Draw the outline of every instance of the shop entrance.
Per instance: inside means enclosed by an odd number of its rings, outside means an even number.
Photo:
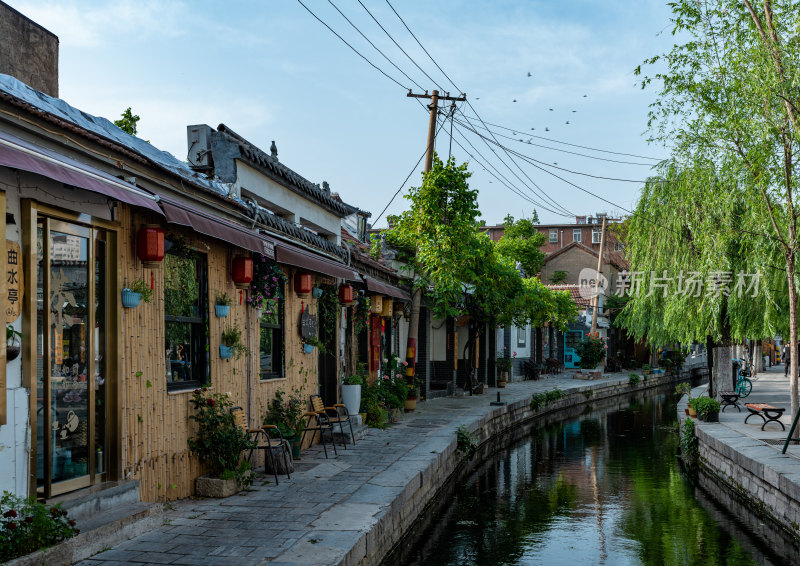
[[[37,492],[42,496],[48,497],[94,484],[104,480],[108,460],[107,451],[107,336],[109,297],[107,291],[108,240],[106,231],[50,218],[40,218],[36,226],[36,380],[36,436],[35,451]]]

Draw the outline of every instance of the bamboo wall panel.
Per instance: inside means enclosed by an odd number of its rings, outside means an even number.
[[[143,223],[157,223],[157,218],[120,207],[121,230],[119,239],[120,275],[123,286],[138,278],[153,282],[153,300],[134,309],[122,309],[120,297],[116,298],[121,314],[121,331],[118,388],[119,419],[121,439],[119,468],[123,479],[139,479],[141,499],[151,501],[184,498],[194,493],[194,479],[203,473],[200,462],[189,453],[188,440],[193,434],[194,422],[189,419],[191,390],[168,392],[166,380],[163,267],[144,268],[135,253],[136,232]],[[181,233],[190,245],[208,257],[210,387],[214,392],[229,393],[234,403],[248,411],[250,426],[260,426],[269,402],[277,390],[302,392],[305,399],[318,389],[318,351],[304,355],[299,330],[300,307],[308,304],[310,314],[317,314],[316,299],[298,299],[289,283],[286,290],[284,344],[285,378],[261,381],[259,375],[259,322],[253,309],[247,306],[246,292],[235,289],[230,274],[230,265],[235,253],[245,253],[220,242],[171,225],[164,227],[167,233]],[[227,325],[239,325],[248,341],[252,356],[222,360],[219,356],[220,335]],[[234,299],[228,317],[217,319],[213,311],[216,292],[226,292]],[[284,266],[284,270],[291,282],[295,271]]]

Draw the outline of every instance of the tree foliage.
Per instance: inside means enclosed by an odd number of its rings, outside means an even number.
[[[545,255],[540,248],[545,242],[547,236],[537,231],[538,216],[535,211],[530,219],[522,218],[516,221],[510,214],[505,217],[503,235],[497,243],[497,252],[502,256],[514,259],[519,263],[525,274],[532,276],[540,273]]]
[[[131,107],[128,107],[121,115],[120,119],[114,121],[114,124],[122,130],[131,135],[137,135],[137,124],[140,119],[139,115],[133,115]]]

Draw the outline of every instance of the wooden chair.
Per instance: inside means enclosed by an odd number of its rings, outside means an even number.
[[[313,411],[318,414],[323,413],[327,420],[332,426],[338,423],[342,437],[344,449],[347,449],[343,424],[346,422],[350,428],[351,439],[355,446],[355,440],[349,413],[344,404],[335,404],[331,407],[325,407],[320,395],[311,395],[310,399]]]
[[[248,428],[246,414],[241,406],[231,407],[230,412],[234,417],[237,427],[245,431],[250,439],[255,442],[255,446],[249,451],[248,460],[249,462],[255,449],[263,449],[265,452],[265,473],[266,471],[267,457],[271,463],[276,484],[279,484],[277,469],[275,458],[274,450],[280,449],[283,454],[287,478],[290,479],[291,449],[288,442],[284,440],[280,431],[275,425],[264,425],[260,428]]]
[[[330,432],[335,455],[338,456],[336,449],[335,442],[333,438],[333,423],[329,420],[325,411],[320,411],[313,410],[303,413],[306,420],[304,429],[301,438],[301,445],[304,440],[306,433],[310,431],[312,432],[311,442],[313,443],[315,436],[319,432],[325,455],[328,459],[327,445],[326,443],[325,432]]]

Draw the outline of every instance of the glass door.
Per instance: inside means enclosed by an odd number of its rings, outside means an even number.
[[[579,365],[580,357],[576,352],[578,345],[582,343],[583,335],[582,331],[567,331],[564,335],[564,366],[567,368],[577,368]]]
[[[46,497],[87,486],[102,478],[105,469],[106,423],[105,365],[106,343],[106,272],[107,250],[104,231],[50,219],[43,219],[37,227],[37,293],[38,297],[37,330],[37,486]]]

